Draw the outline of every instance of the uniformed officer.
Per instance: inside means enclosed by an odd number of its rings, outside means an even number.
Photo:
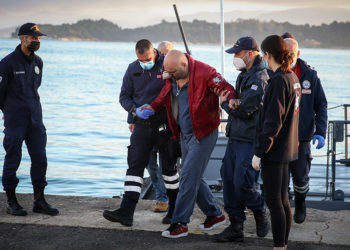
[[[316,71],[311,68],[307,63],[299,58],[300,52],[298,48],[298,42],[291,37],[289,38],[285,38],[289,51],[293,57],[293,62],[291,68],[298,77],[301,85],[301,91],[302,93],[300,105],[299,136],[298,160],[291,162],[289,166],[293,181],[295,207],[294,216],[294,221],[297,223],[301,223],[305,220],[306,214],[306,208],[305,201],[306,195],[309,190],[309,172],[310,172],[312,156],[311,157],[310,142],[312,138],[314,145],[317,139],[317,143],[316,149],[322,148],[325,144],[325,140],[327,125],[327,102],[326,97]]]
[[[154,189],[156,194],[155,196],[156,200],[156,204],[154,208],[154,212],[166,212],[168,209],[168,199],[164,182],[162,174],[162,168],[158,166],[157,161],[157,157],[158,149],[156,145],[152,150],[147,168]],[[174,48],[173,44],[168,41],[161,41],[158,46],[157,49],[160,54],[164,56],[171,50]],[[132,114],[128,113],[127,121],[129,124],[129,129],[131,133],[134,128],[134,123]],[[170,224],[172,219],[167,217],[162,222],[166,224]],[[160,160],[160,164],[162,163]]]
[[[229,216],[230,224],[222,233],[214,235],[214,240],[219,242],[234,241],[243,241],[243,224],[246,219],[244,211],[246,207],[253,211],[256,222],[256,232],[259,237],[265,237],[268,232],[268,223],[264,206],[264,199],[256,189],[256,181],[259,175],[259,171],[255,171],[251,166],[251,162],[253,155],[253,142],[255,137],[256,123],[258,112],[265,87],[269,78],[267,71],[264,66],[259,51],[259,46],[254,38],[249,36],[239,38],[231,48],[225,51],[234,55],[233,62],[237,70],[242,72],[238,76],[236,82],[237,99],[227,100],[227,95],[223,92],[220,96],[221,107],[229,114],[226,130],[226,136],[229,138],[221,170],[221,176],[223,181],[224,207]]]
[[[40,48],[40,37],[45,35],[39,31],[38,25],[31,23],[26,23],[21,26],[18,33],[21,42],[12,53],[5,57],[0,63],[0,107],[4,116],[4,139],[3,144],[6,152],[3,169],[2,183],[8,199],[7,213],[14,215],[18,215],[25,216],[27,213],[19,204],[16,198],[15,190],[19,181],[16,176],[16,172],[21,162],[23,140],[25,141],[32,162],[30,171],[32,183],[34,190],[34,203],[33,212],[42,213],[52,215],[58,214],[58,210],[52,207],[45,201],[44,194],[44,189],[47,184],[46,179],[47,161],[45,148],[47,141],[46,130],[42,118],[42,111],[38,89],[41,84],[43,63],[41,58],[34,53]]]
[[[102,215],[108,220],[114,222],[118,222],[126,226],[132,226],[133,222],[133,215],[140,195],[144,170],[148,163],[150,154],[154,146],[158,146],[164,181],[169,201],[168,213],[164,219],[168,221],[172,216],[179,187],[179,177],[177,171],[176,164],[178,155],[173,144],[176,141],[170,139],[172,135],[167,121],[167,117],[165,107],[156,113],[150,112],[148,115],[141,111],[141,105],[152,102],[157,97],[165,83],[162,77],[162,69],[164,57],[154,48],[150,41],[143,39],[136,43],[136,53],[137,59],[130,64],[124,76],[119,101],[123,108],[134,115],[134,121],[135,125],[130,140],[130,145],[128,148],[128,168],[125,179],[125,184],[124,189],[125,193],[119,209],[112,211],[105,210]],[[154,115],[149,119],[150,113]]]

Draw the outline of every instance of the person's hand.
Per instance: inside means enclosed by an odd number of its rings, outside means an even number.
[[[227,92],[230,93],[230,91],[226,90],[221,90],[217,87],[217,88],[210,89],[212,88],[209,89],[215,94],[220,97],[220,96],[222,93],[223,92],[229,91]]]
[[[136,113],[137,117],[141,118],[142,119],[147,119],[151,116],[155,114],[154,110],[153,110],[149,104],[145,104],[141,106],[136,109]]]
[[[144,104],[146,105],[143,105],[139,108],[141,108],[141,111],[146,110],[152,111],[155,112],[153,108],[148,104]]]
[[[229,108],[235,110],[233,109],[237,109],[240,104],[240,99],[230,99],[229,102]]]
[[[219,96],[219,100],[220,106],[223,102],[227,102],[228,97],[230,93],[230,91],[226,90],[224,90],[224,92],[223,90]]]
[[[325,140],[323,136],[319,135],[314,135],[313,138],[313,146],[315,143],[317,139],[318,142],[316,148],[317,149],[321,149],[325,144]]]
[[[129,126],[129,131],[132,133],[134,129],[134,124],[129,124],[128,128]]]
[[[260,169],[261,158],[256,156],[255,154],[252,159],[252,168],[253,166],[254,170],[259,171]]]

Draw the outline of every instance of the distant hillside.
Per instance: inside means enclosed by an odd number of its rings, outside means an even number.
[[[10,38],[11,36],[11,34],[15,28],[13,27],[9,28],[4,28],[0,29],[0,38]]]
[[[334,22],[330,24],[323,24],[319,26],[301,25],[294,25],[287,22],[281,23],[273,21],[263,22],[253,19],[248,20],[238,20],[234,22],[225,23],[225,39],[228,44],[232,44],[238,37],[249,35],[255,37],[259,43],[268,35],[273,34],[282,34],[287,31],[292,33],[303,47],[340,48],[350,48],[350,22]],[[111,41],[135,42],[143,38],[149,39],[153,42],[158,42],[164,40],[178,42],[182,41],[177,23],[163,20],[160,24],[132,29],[122,29],[117,25],[103,19],[97,21],[89,20],[81,20],[74,24],[51,25],[43,24],[39,25],[42,32],[46,33],[52,39]],[[220,24],[195,20],[191,22],[183,22],[183,24],[188,42],[197,44],[202,43],[210,44],[219,42]],[[17,30],[12,33],[12,37],[17,37]]]

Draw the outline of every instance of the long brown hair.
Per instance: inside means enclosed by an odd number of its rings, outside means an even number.
[[[293,59],[288,50],[287,45],[283,38],[277,35],[273,35],[266,37],[263,41],[261,45],[261,50],[265,53],[267,52],[272,55],[276,62],[280,64],[281,64],[281,71],[285,73],[290,72],[291,72],[290,67],[293,61]]]

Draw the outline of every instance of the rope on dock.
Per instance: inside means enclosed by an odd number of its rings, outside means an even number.
[[[312,155],[313,158],[318,157],[325,157],[329,156],[326,154],[324,155]],[[334,154],[336,155],[345,155],[345,153],[341,152],[339,153]]]
[[[328,108],[326,109],[329,110],[336,109],[337,108],[345,106],[343,105],[339,105],[337,106],[336,106]]]

